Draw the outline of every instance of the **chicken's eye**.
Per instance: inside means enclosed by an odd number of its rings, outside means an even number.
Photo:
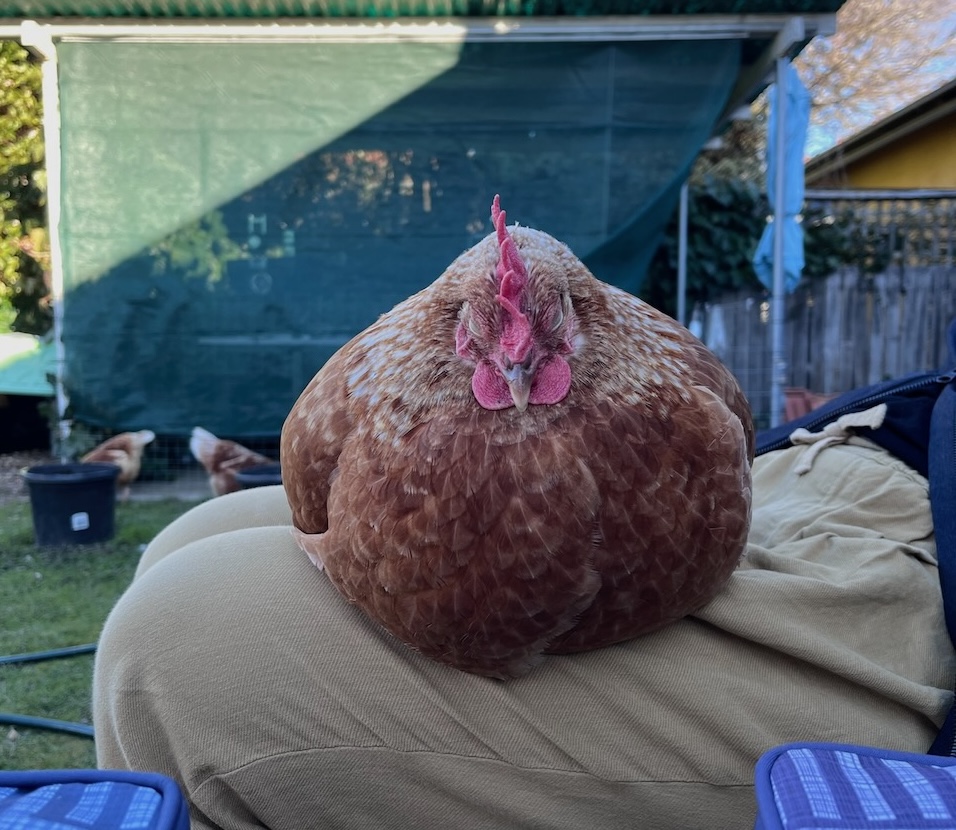
[[[556,310],[553,318],[551,322],[551,331],[556,332],[560,330],[564,323],[567,315],[571,311],[570,298],[566,295],[562,295],[561,300],[561,304]]]
[[[481,335],[481,330],[471,312],[469,303],[465,302],[462,306],[459,313],[459,321],[464,324],[471,335],[477,337]]]

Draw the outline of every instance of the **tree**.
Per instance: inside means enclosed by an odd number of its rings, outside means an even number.
[[[44,156],[41,123],[41,73],[38,61],[15,41],[0,41],[0,331],[16,330],[40,334],[45,333],[53,323],[49,301],[48,264],[49,250],[46,228]]]
[[[956,2],[952,0],[848,0],[837,14],[837,31],[833,36],[817,36],[795,60],[795,66],[813,98],[811,152],[820,151],[915,100],[953,78],[956,58]]]

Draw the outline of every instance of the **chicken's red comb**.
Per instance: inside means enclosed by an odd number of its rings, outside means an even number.
[[[528,282],[528,273],[515,244],[506,227],[506,213],[501,209],[499,195],[495,194],[491,210],[491,218],[496,230],[499,250],[499,261],[496,268],[496,280],[499,292],[496,299],[504,311],[500,343],[508,358],[514,363],[520,363],[525,360],[531,345],[531,327],[526,315],[521,310],[521,299]]]
[[[505,294],[505,288],[503,284],[509,272],[513,272],[508,291],[518,294],[523,290],[527,282],[528,277],[526,269],[512,238],[506,229],[506,213],[500,207],[500,197],[495,195],[491,210],[491,217],[496,230],[499,247],[500,258],[496,271],[497,280],[501,291]]]

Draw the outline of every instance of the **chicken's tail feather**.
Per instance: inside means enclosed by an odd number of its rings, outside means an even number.
[[[155,432],[148,430],[141,430],[134,434],[136,437],[138,444],[143,447],[155,440],[156,436]]]
[[[205,464],[211,457],[216,443],[219,439],[215,435],[201,427],[193,427],[189,444],[191,452],[196,459],[201,463]]]

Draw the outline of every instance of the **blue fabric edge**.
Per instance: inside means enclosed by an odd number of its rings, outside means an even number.
[[[924,766],[956,766],[956,758],[947,756],[924,754],[859,745],[824,742],[791,742],[771,748],[761,755],[755,767],[754,783],[757,806],[757,815],[755,830],[785,830],[776,806],[771,780],[774,765],[779,758],[794,749],[803,749],[830,752],[842,751],[858,755],[906,762]]]
[[[153,825],[161,830],[189,830],[190,825],[187,805],[178,784],[171,778],[160,773],[91,769],[61,769],[57,770],[41,770],[0,772],[0,786],[22,789],[33,789],[58,784],[83,784],[107,782],[124,783],[154,789],[160,796],[160,804]]]
[[[944,611],[946,626],[952,641],[956,644],[956,508],[956,398],[956,388],[950,383],[941,393],[932,413],[929,450],[929,474],[930,500],[936,540],[939,576],[944,599]],[[956,706],[952,706],[945,722],[930,750],[933,754],[952,755],[956,750]],[[956,323],[949,331],[951,346],[956,351]]]

